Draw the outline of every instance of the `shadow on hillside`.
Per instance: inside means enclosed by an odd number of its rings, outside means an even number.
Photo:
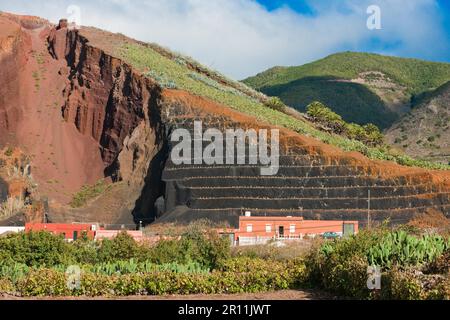
[[[341,116],[348,122],[352,122],[360,124],[374,123],[382,129],[389,127],[398,119],[397,115],[389,110],[380,97],[363,85],[346,81],[333,77],[320,76],[322,77],[308,77],[293,81],[289,83],[274,86],[264,87],[260,90],[269,96],[278,96],[288,105],[302,112],[306,110],[307,105],[314,101],[319,101],[325,104]]]
[[[5,181],[0,177],[0,203],[6,200],[7,196],[7,191],[8,187]]]

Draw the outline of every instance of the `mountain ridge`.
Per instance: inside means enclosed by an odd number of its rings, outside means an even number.
[[[303,112],[307,105],[316,100],[326,104],[343,117],[346,121],[364,124],[371,122],[385,129],[394,123],[399,117],[408,112],[415,102],[416,98],[450,80],[450,64],[446,63],[424,61],[416,59],[395,57],[368,53],[344,52],[331,55],[319,60],[304,65],[293,67],[274,67],[255,76],[243,80],[246,84],[271,96],[278,96],[287,104]]]

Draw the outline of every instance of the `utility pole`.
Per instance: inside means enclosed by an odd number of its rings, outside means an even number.
[[[367,220],[367,227],[370,231],[370,222],[371,224],[370,213],[371,208],[370,204],[371,198],[371,193],[369,188],[368,191],[368,203]]]

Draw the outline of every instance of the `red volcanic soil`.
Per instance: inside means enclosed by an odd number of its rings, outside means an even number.
[[[103,177],[104,166],[101,157],[97,141],[80,133],[73,124],[66,123],[63,119],[61,113],[61,108],[64,103],[63,90],[66,85],[68,69],[64,60],[59,61],[52,58],[46,46],[50,28],[46,25],[32,29],[22,28],[22,32],[28,36],[30,41],[30,47],[26,54],[26,60],[20,71],[20,109],[22,116],[17,125],[15,140],[33,160],[32,174],[35,180],[39,185],[41,195],[47,195],[58,202],[66,203],[72,198],[72,194],[85,184],[91,184]],[[2,34],[16,27],[15,23],[0,17],[1,28]]]

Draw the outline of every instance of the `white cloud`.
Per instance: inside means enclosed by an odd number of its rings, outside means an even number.
[[[14,0],[0,0],[0,10],[37,15],[56,21],[61,17],[66,16],[66,9],[71,3],[80,6],[82,13],[82,23],[125,34],[144,41],[152,41],[189,55],[209,66],[238,79],[254,74],[275,65],[296,65],[311,61],[340,50],[365,50],[371,38],[378,37],[383,46],[379,48],[371,46],[372,50],[392,54],[441,59],[450,48],[448,37],[441,27],[439,13],[435,0],[411,0],[407,1],[391,0],[353,0],[339,1],[309,0],[316,13],[315,15],[301,15],[285,8],[269,12],[253,0],[60,0]],[[366,27],[366,9],[371,4],[377,4],[381,7],[383,31],[369,31]]]

